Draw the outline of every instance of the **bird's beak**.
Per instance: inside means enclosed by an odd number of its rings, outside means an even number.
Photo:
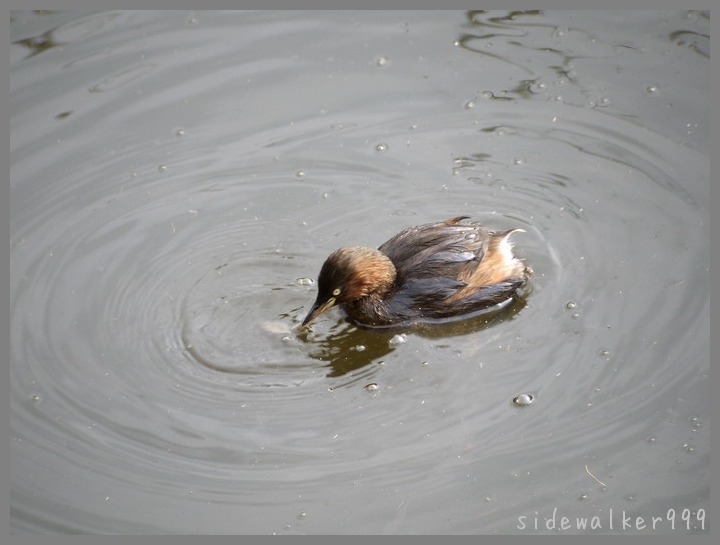
[[[304,328],[317,318],[321,314],[333,306],[336,302],[335,297],[332,297],[324,302],[316,300],[312,307],[300,326],[300,329]]]

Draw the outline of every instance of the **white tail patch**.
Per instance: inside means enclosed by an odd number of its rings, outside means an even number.
[[[520,228],[516,228],[506,234],[498,243],[497,248],[503,261],[507,263],[507,264],[511,264],[515,259],[513,252],[513,242],[510,238],[513,233],[518,232],[525,232],[525,230]]]

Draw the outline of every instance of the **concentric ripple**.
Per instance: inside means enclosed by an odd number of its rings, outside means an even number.
[[[709,131],[704,122],[707,19],[701,14],[589,15],[539,12],[418,13],[183,13],[115,12],[107,14],[13,14],[11,286],[11,518],[15,532],[114,533],[519,533],[518,516],[549,516],[548,505],[571,517],[628,510],[640,517],[707,508],[709,388],[708,247]],[[515,251],[534,271],[528,290],[504,310],[440,327],[371,331],[351,326],[333,309],[302,333],[293,331],[317,296],[315,279],[326,256],[340,245],[379,245],[404,227],[464,214],[497,229],[519,227]]]

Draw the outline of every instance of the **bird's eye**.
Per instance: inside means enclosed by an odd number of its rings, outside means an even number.
[[[341,293],[341,289],[337,288],[333,290],[333,296],[337,296]]]

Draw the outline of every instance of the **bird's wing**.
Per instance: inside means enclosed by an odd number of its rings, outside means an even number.
[[[490,230],[475,223],[460,223],[462,216],[439,223],[421,225],[409,228],[396,235],[380,246],[379,250],[389,257],[397,269],[398,277],[403,279],[448,277],[454,280],[469,277],[482,260],[487,250]]]

